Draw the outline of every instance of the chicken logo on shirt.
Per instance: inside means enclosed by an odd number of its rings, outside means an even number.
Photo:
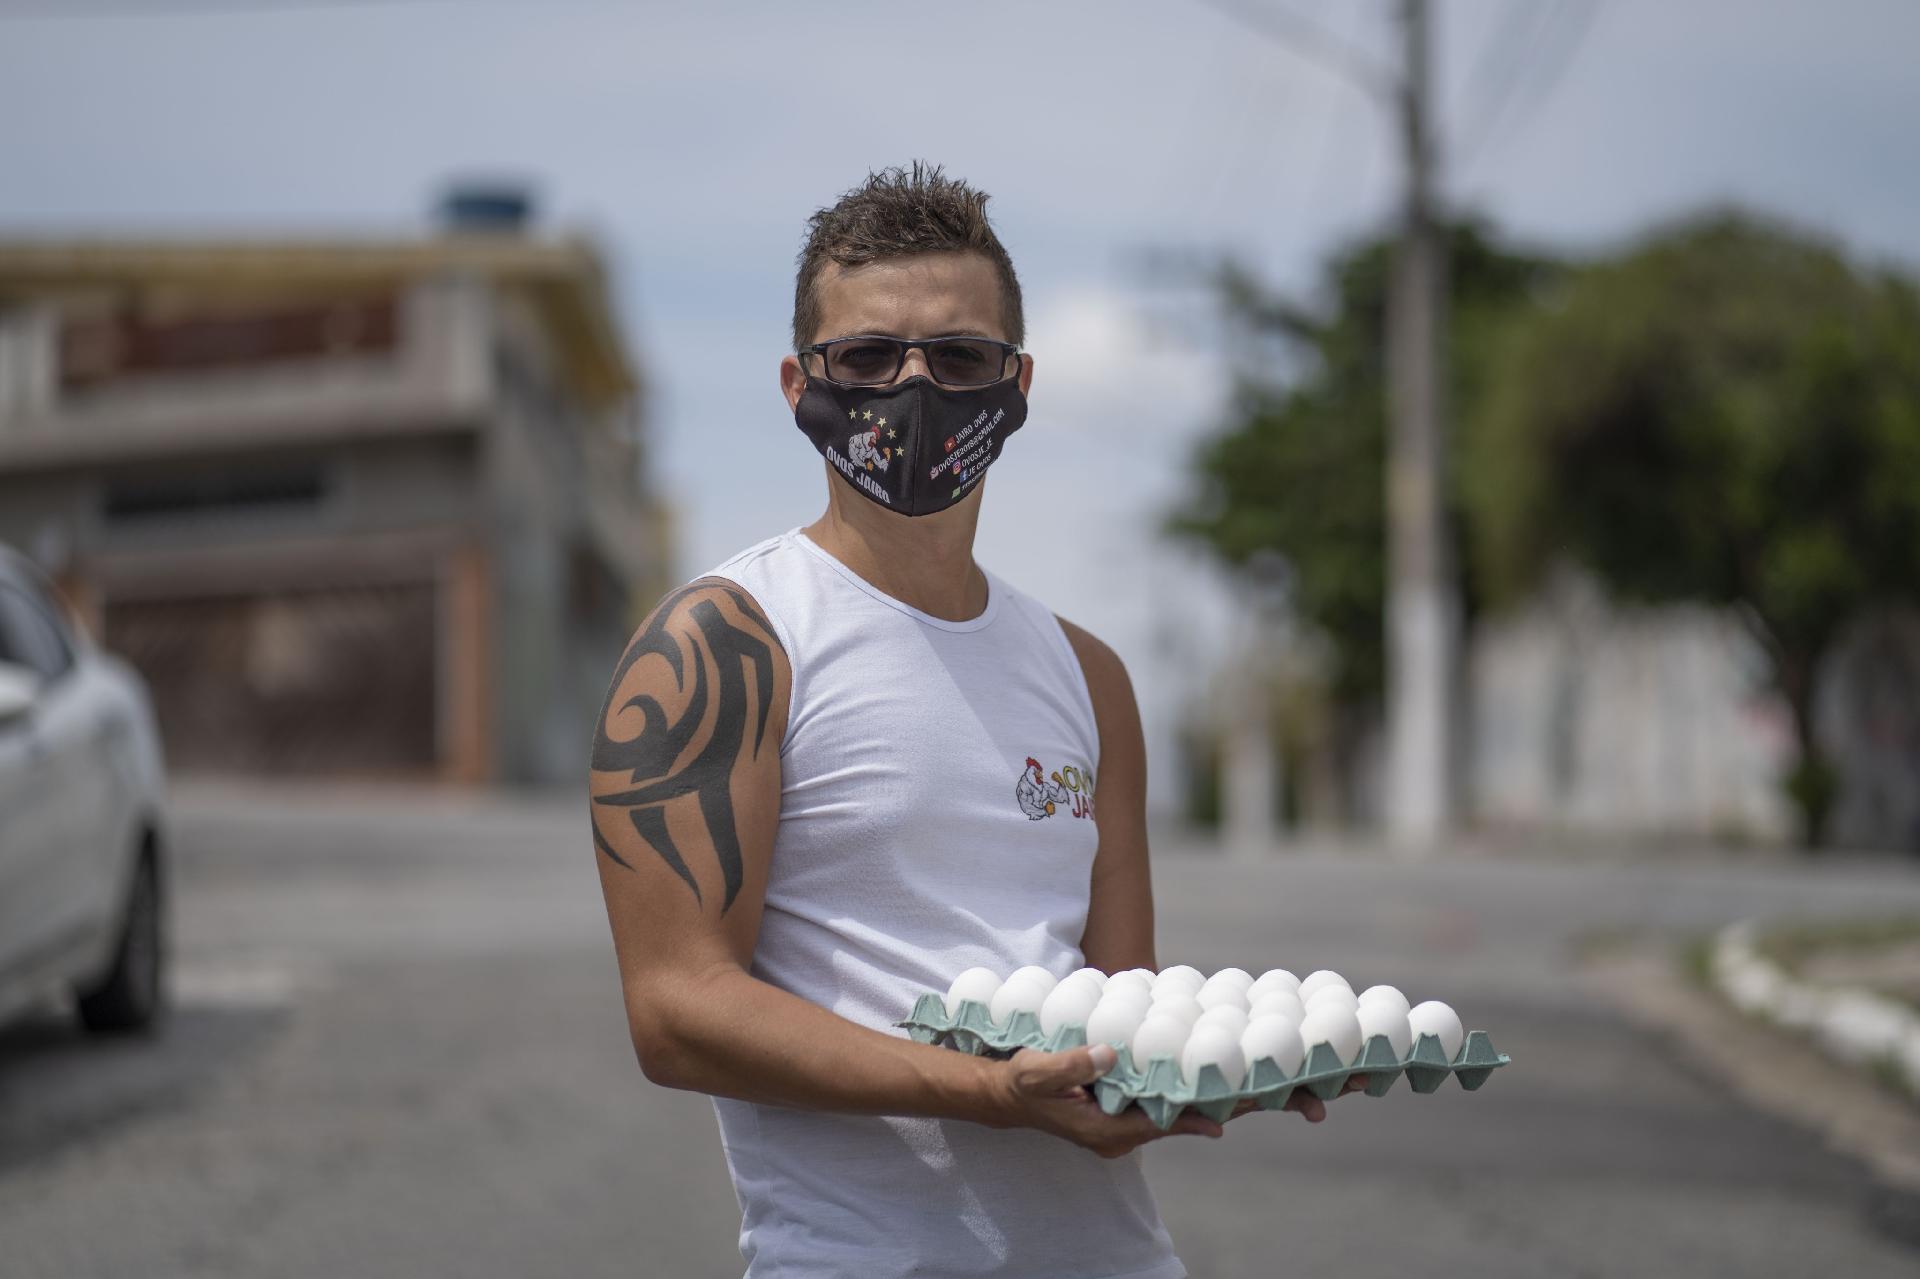
[[[1087,817],[1092,815],[1093,777],[1091,772],[1069,767],[1048,773],[1036,759],[1029,756],[1016,784],[1015,797],[1020,809],[1030,820],[1038,821],[1054,814],[1059,808],[1070,805],[1074,817]]]
[[[888,471],[893,448],[881,446],[879,429],[875,428],[850,436],[848,451],[852,463],[869,471],[876,469]]]

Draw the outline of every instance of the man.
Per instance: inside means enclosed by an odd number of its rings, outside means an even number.
[[[592,825],[636,1053],[650,1081],[711,1094],[743,1215],[740,1243],[750,1276],[1013,1274],[1164,1279],[1184,1275],[1142,1176],[1139,1146],[1161,1135],[1138,1110],[1107,1117],[1084,1088],[1114,1063],[1107,1045],[998,1061],[913,1043],[890,1024],[968,967],[1155,968],[1142,731],[1126,671],[1111,649],[974,563],[971,552],[987,472],[1023,419],[1032,376],[1014,267],[984,215],[985,195],[920,164],[879,173],[812,218],[795,285],[794,352],[781,360],[780,384],[798,426],[827,462],[828,507],[817,521],[749,548],[667,597],[639,630],[614,674],[591,760]],[[1219,1137],[1221,1126],[1190,1112],[1171,1131]],[[1323,1105],[1301,1091],[1295,1106],[1317,1123]]]

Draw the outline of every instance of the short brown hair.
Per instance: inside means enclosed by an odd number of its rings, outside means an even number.
[[[916,160],[910,168],[892,167],[869,173],[864,183],[846,192],[833,206],[815,212],[809,219],[807,238],[798,259],[792,332],[796,351],[812,343],[821,318],[816,279],[829,261],[848,267],[924,253],[966,251],[981,253],[994,265],[1002,288],[1001,317],[1007,340],[1019,345],[1024,339],[1024,320],[1020,287],[1010,257],[991,226],[984,209],[989,197],[960,179],[945,177],[941,167]]]

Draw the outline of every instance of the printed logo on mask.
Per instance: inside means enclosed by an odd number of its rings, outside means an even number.
[[[881,444],[880,431],[886,420],[883,416],[876,427],[854,435],[849,439],[848,454],[853,464],[869,471],[877,469],[884,472],[889,468],[893,453],[893,446]],[[894,432],[889,430],[887,438],[893,438]]]
[[[992,460],[993,432],[1005,415],[1005,409],[989,412],[984,410],[958,432],[945,440],[945,451],[949,456],[941,459],[929,469],[928,479],[938,479],[944,471],[962,481],[962,490],[970,476],[983,472]]]
[[[854,485],[878,502],[892,506],[892,496],[872,478],[869,472],[871,468],[858,467],[829,443],[824,449],[824,457]]]

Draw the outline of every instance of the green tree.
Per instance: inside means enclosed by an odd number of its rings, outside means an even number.
[[[1501,371],[1463,421],[1463,489],[1471,518],[1474,583],[1488,601],[1514,600],[1532,588],[1554,554],[1567,553],[1596,572],[1616,596],[1652,602],[1694,600],[1727,606],[1739,615],[1768,655],[1773,683],[1791,709],[1801,756],[1785,780],[1810,847],[1819,845],[1838,784],[1815,736],[1813,718],[1821,661],[1843,626],[1874,604],[1913,599],[1920,576],[1920,310],[1912,281],[1859,269],[1826,244],[1751,218],[1721,213],[1660,233],[1623,257],[1572,273],[1556,296],[1512,318],[1493,347]]]
[[[1232,346],[1242,353],[1225,417],[1193,458],[1191,492],[1166,525],[1176,535],[1195,539],[1240,573],[1259,578],[1281,565],[1288,605],[1297,618],[1325,641],[1335,750],[1343,755],[1380,711],[1384,687],[1386,384],[1385,328],[1392,242],[1369,238],[1332,259],[1317,301],[1299,301],[1275,294],[1244,270],[1228,263],[1215,280]],[[1468,222],[1450,228],[1449,381],[1455,413],[1478,398],[1488,377],[1487,353],[1506,316],[1557,278],[1559,264],[1499,247],[1484,226]],[[1457,501],[1449,518],[1460,523]]]

